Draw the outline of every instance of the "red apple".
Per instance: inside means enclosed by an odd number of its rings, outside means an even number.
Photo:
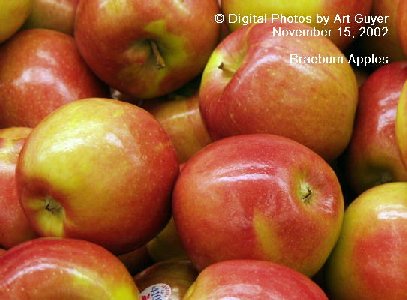
[[[33,127],[48,114],[67,102],[88,97],[97,97],[105,95],[104,88],[88,68],[77,50],[74,40],[71,36],[55,31],[43,29],[24,30],[17,34],[0,48],[0,128],[15,126]]]
[[[320,30],[329,30],[329,34],[326,34],[336,45],[342,49],[351,44],[354,38],[358,36],[360,32],[359,28],[363,27],[367,25],[364,18],[369,15],[372,4],[372,0],[338,0],[332,1],[328,0],[288,1],[281,2],[279,1],[257,0],[253,1],[237,0],[222,0],[222,9],[226,16],[226,20],[229,24],[229,28],[234,30],[245,24],[247,17],[260,17],[266,15],[266,20],[269,19],[269,22],[281,21],[286,23],[295,21],[308,24]],[[321,22],[321,15],[330,19],[325,21]],[[318,15],[320,17],[318,23]]]
[[[407,171],[401,159],[395,136],[395,124],[398,101],[404,83],[407,79],[407,62],[396,62],[382,67],[376,71],[366,80],[361,89],[356,119],[352,139],[348,151],[347,168],[348,180],[354,191],[358,194],[371,187],[385,182],[396,181],[407,181]]]
[[[22,205],[31,224],[39,235],[77,238],[91,241],[101,245],[117,254],[122,254],[138,248],[153,238],[163,228],[170,218],[170,199],[172,188],[178,173],[178,164],[174,147],[165,131],[153,117],[143,109],[128,103],[106,99],[82,99],[65,105],[47,117],[32,131],[20,155],[17,167],[17,185]]]
[[[357,103],[358,89],[354,73],[343,54],[326,37],[280,37],[272,32],[277,29],[286,30],[310,30],[308,26],[297,24],[274,24],[268,23],[251,26],[245,26],[226,37],[213,53],[204,71],[200,91],[200,107],[203,119],[212,138],[217,139],[237,134],[268,133],[289,137],[309,147],[328,160],[332,160],[342,153],[350,140]],[[307,63],[307,57],[314,60],[335,59],[338,63]]]
[[[6,250],[4,249],[0,249],[0,256],[4,255],[6,252]]]
[[[157,103],[148,109],[160,123],[169,135],[177,151],[178,158],[180,162],[185,162],[194,154],[199,150],[211,142],[209,135],[206,129],[199,111],[199,99],[197,93],[189,97],[181,96],[175,96],[171,99]]]
[[[139,292],[130,275],[124,266],[116,257],[100,246],[85,241],[69,239],[36,239],[20,245],[6,252],[0,259],[0,300],[37,300],[56,299],[60,300],[81,299],[114,299],[139,300]]]
[[[177,181],[173,195],[173,215],[178,233],[189,257],[199,270],[218,261],[234,259],[248,259],[269,260],[286,265],[307,275],[313,275],[319,270],[327,258],[337,239],[341,226],[343,211],[343,198],[337,178],[330,166],[318,155],[301,144],[280,136],[256,134],[236,136],[212,143],[199,152],[186,163]]]
[[[157,299],[153,296],[161,293],[162,297],[158,299],[173,300],[182,300],[188,289],[192,285],[198,274],[191,263],[191,262],[184,260],[170,260],[168,261],[163,261],[155,264],[144,270],[135,276],[134,279],[141,293],[141,300]]]
[[[123,264],[125,265],[128,270],[130,274],[135,274],[143,270],[152,264],[152,262],[148,252],[146,246],[141,247],[134,250],[124,254],[118,255],[118,257]]]
[[[407,56],[407,0],[400,0],[399,8],[398,25],[398,31],[401,44],[404,50],[405,55]]]
[[[2,0],[0,3],[0,43],[1,43],[13,35],[21,26],[29,15],[31,10],[32,4],[32,0]]]
[[[328,299],[325,294],[317,285],[304,275],[284,266],[265,261],[245,260],[236,260],[232,261],[226,261],[214,264],[208,267],[200,273],[196,281],[188,291],[184,300],[228,299],[251,300],[280,299],[289,300],[311,300]]]
[[[331,293],[332,299],[356,300],[395,299],[405,299],[407,282],[407,261],[406,257],[407,245],[407,183],[389,183],[372,188],[362,194],[352,202],[345,212],[344,221],[340,237],[336,246],[329,260],[327,269],[328,281],[328,286]]]
[[[25,24],[25,28],[42,28],[51,29],[63,32],[67,34],[73,34],[74,25],[76,9],[78,4],[79,0],[33,0],[33,5],[32,10]]]
[[[11,128],[7,129],[0,129],[0,247],[8,249],[20,243],[35,237],[34,231],[31,228],[20,204],[17,193],[15,178],[15,173],[16,165],[20,151],[31,129],[27,128]]]
[[[89,65],[99,77],[112,87],[131,96],[139,98],[152,98],[166,94],[177,89],[198,75],[203,69],[219,38],[219,24],[214,22],[214,16],[219,10],[216,0],[198,1],[161,0],[157,1],[131,0],[126,0],[118,2],[114,0],[89,0],[80,2],[77,10],[75,30],[75,38],[81,53]]]

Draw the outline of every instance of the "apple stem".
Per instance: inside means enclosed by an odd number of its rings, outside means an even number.
[[[45,209],[52,213],[52,214],[56,214],[60,212],[62,208],[61,205],[52,198],[48,196],[48,197],[45,198]]]
[[[156,42],[151,40],[150,43],[150,45],[154,55],[158,69],[161,69],[166,67],[165,61],[164,60],[159,50]]]
[[[302,183],[300,187],[301,200],[305,203],[310,203],[312,199],[312,190],[308,183]]]
[[[225,72],[229,75],[234,75],[232,74],[236,73],[236,69],[231,68],[225,65],[224,62],[221,62],[219,66],[218,65],[218,69],[219,69]]]

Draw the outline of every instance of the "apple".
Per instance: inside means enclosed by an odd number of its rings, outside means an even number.
[[[26,19],[29,15],[31,10],[32,4],[32,0],[2,0],[0,3],[0,43],[1,43],[13,35],[23,24]]]
[[[57,108],[64,104],[81,98],[100,97],[105,96],[107,91],[87,66],[79,54],[74,40],[71,36],[51,30],[43,29],[33,29],[20,32],[0,47],[0,128],[16,126],[34,127],[46,116]]]
[[[0,256],[4,255],[6,252],[6,250],[4,249],[0,249]]]
[[[75,101],[65,105],[51,114],[34,128],[21,151],[16,171],[18,191],[23,208],[34,230],[41,236],[67,237],[88,240],[103,246],[116,254],[123,254],[142,246],[161,231],[170,218],[171,192],[178,173],[178,165],[175,150],[168,136],[158,122],[146,111],[134,105],[114,100],[93,98]]]
[[[369,14],[372,4],[372,0],[342,0],[332,1],[326,0],[322,1],[318,0],[314,0],[305,2],[300,0],[288,1],[281,2],[277,1],[257,0],[253,1],[237,0],[222,0],[222,10],[225,14],[231,30],[235,30],[245,24],[245,18],[266,16],[269,22],[280,21],[286,23],[301,22],[312,26],[320,30],[330,30],[329,38],[339,47],[343,49],[347,47],[359,33],[359,28],[364,26],[366,21],[364,20]],[[329,17],[329,22],[317,22],[317,15]],[[345,28],[349,28],[349,35],[344,30]]]
[[[407,250],[407,223],[406,219],[407,209],[407,183],[389,183],[374,187],[366,191],[350,204],[345,213],[342,231],[336,247],[332,253],[327,266],[327,282],[332,299],[344,299],[348,300],[355,299],[361,300],[366,299],[372,300],[379,299],[404,299],[406,294],[407,276],[407,260],[405,254]]]
[[[152,262],[146,246],[141,247],[134,250],[124,254],[118,255],[118,257],[123,264],[125,265],[128,270],[130,274],[135,274],[143,270],[152,264],[154,262]]]
[[[400,0],[399,9],[398,23],[398,30],[399,36],[404,53],[407,57],[407,0]]]
[[[397,25],[397,21],[402,10],[399,4],[401,0],[373,0],[371,15],[380,18],[381,16],[388,17],[386,23],[378,23],[370,27],[373,29],[366,29],[366,31],[357,42],[357,48],[361,50],[363,55],[371,56],[373,53],[378,56],[385,57],[389,57],[391,61],[397,61],[405,59],[406,57],[403,53],[398,36],[398,32],[402,29]]]
[[[219,40],[220,25],[214,22],[214,16],[219,10],[217,0],[197,1],[162,0],[158,1],[126,0],[118,2],[114,0],[88,0],[79,2],[77,10],[75,30],[74,35],[80,51],[87,63],[98,76],[110,86],[130,96],[141,98],[152,98],[167,94],[177,89],[201,73],[212,51]]]
[[[163,230],[146,245],[149,254],[153,260],[157,262],[162,261],[173,259],[186,259],[188,258],[183,247],[178,233],[175,226],[174,220],[172,217]]]
[[[406,168],[407,166],[407,80],[402,89],[399,99],[397,107],[396,124],[396,140],[400,153],[403,162]]]
[[[292,140],[279,136],[262,134],[236,136],[215,142],[207,146],[190,159],[185,165],[177,181],[173,194],[173,216],[178,233],[189,258],[199,270],[218,261],[234,259],[246,259],[269,260],[286,265],[311,277],[321,268],[333,247],[339,234],[342,220],[344,203],[340,185],[334,171],[321,157],[306,147]]]
[[[357,113],[353,134],[347,153],[347,176],[349,183],[355,192],[359,194],[369,188],[386,182],[395,181],[407,181],[407,171],[401,159],[398,148],[395,135],[395,125],[398,100],[404,83],[407,79],[407,62],[396,62],[383,66],[370,75],[361,88]]]
[[[119,299],[134,300],[139,299],[139,292],[130,275],[122,263],[112,254],[103,248],[87,241],[68,239],[34,239],[7,251],[0,259],[0,300],[22,300],[29,299],[34,300],[57,299],[63,300],[74,299]]]
[[[74,25],[76,9],[78,4],[79,0],[33,0],[33,5],[32,10],[25,24],[25,28],[43,28],[56,30],[68,34],[73,34]]]
[[[199,98],[196,92],[191,96],[174,96],[174,98],[170,97],[165,101],[161,101],[147,108],[160,123],[169,135],[177,151],[178,158],[181,163],[186,161],[199,150],[211,142],[211,140],[201,117],[199,109]]]
[[[287,267],[266,261],[246,260],[234,260],[215,263],[202,271],[195,282],[190,288],[184,300],[228,299],[251,300],[278,299],[292,300],[296,299],[311,300],[328,299],[324,292],[312,281],[304,275],[293,270]]]
[[[27,128],[17,128],[0,129],[0,247],[8,249],[18,244],[31,239],[36,236],[34,232],[31,228],[20,204],[16,189],[15,174],[16,165],[20,151],[31,129]]]
[[[358,96],[358,90],[355,74],[343,54],[326,37],[281,37],[274,35],[273,30],[309,30],[309,26],[298,24],[275,24],[267,23],[243,27],[227,36],[214,51],[203,73],[199,96],[201,114],[211,137],[217,139],[239,134],[266,133],[285,136],[306,145],[327,160],[333,160],[343,152],[351,137]],[[319,60],[318,55],[327,59],[335,59],[338,63],[305,63],[304,58],[309,57]]]
[[[141,293],[141,299],[144,300],[154,299],[177,300],[183,299],[188,289],[194,282],[198,274],[190,261],[184,260],[169,260],[157,263],[153,265],[134,276],[134,279]],[[155,295],[161,295],[163,298],[154,298]]]

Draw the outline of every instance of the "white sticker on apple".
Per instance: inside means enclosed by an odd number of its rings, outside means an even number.
[[[169,285],[162,283],[158,283],[160,284],[155,284],[150,286],[142,291],[141,296],[141,300],[169,300],[171,296],[171,288]]]

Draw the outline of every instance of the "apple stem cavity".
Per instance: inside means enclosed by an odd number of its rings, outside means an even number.
[[[218,65],[218,69],[222,70],[223,71],[229,76],[233,76],[236,72],[237,70],[228,66],[225,65],[224,62],[221,62],[219,66]]]
[[[156,60],[156,64],[158,69],[162,69],[166,67],[166,65],[164,59],[161,54],[158,47],[157,43],[154,41],[150,40],[150,45],[153,52],[153,54]]]
[[[312,190],[309,184],[307,183],[302,182],[300,186],[300,195],[301,199],[305,204],[309,204],[311,202],[312,198]]]
[[[49,196],[48,195],[45,199],[45,209],[51,213],[55,215],[59,214],[62,210],[62,206],[56,201],[51,197]]]

